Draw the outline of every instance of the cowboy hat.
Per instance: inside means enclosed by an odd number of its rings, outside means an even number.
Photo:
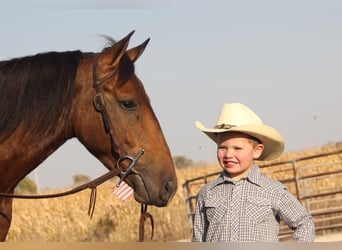
[[[206,128],[201,122],[197,121],[195,124],[197,128],[203,132],[217,144],[217,134],[230,131],[239,132],[249,135],[256,138],[264,145],[264,149],[261,155],[257,160],[271,160],[276,158],[281,155],[284,150],[284,140],[281,134],[273,128],[264,124],[257,114],[256,114],[246,106],[240,103],[228,103],[224,104],[220,114],[217,122],[214,128]]]

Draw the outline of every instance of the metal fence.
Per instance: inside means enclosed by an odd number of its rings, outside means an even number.
[[[308,210],[315,220],[316,232],[320,231],[335,230],[342,230],[342,150],[332,152],[299,158],[293,160],[276,162],[265,164],[259,164],[260,169],[264,174],[285,184],[288,188]],[[212,180],[216,179],[221,172],[216,172],[210,174],[187,180],[183,183],[183,188],[189,221],[192,229],[193,226],[194,212],[196,204],[197,194],[200,189],[207,183]],[[279,234],[281,241],[291,237],[293,232],[282,221]]]

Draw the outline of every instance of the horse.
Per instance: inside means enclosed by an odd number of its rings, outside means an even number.
[[[160,207],[167,206],[177,191],[177,178],[171,153],[158,120],[152,108],[150,100],[141,81],[135,73],[134,64],[146,48],[149,39],[134,48],[127,49],[133,31],[117,42],[112,41],[110,45],[100,52],[65,51],[61,52],[51,51],[0,61],[0,193],[13,194],[16,186],[21,180],[68,140],[74,137],[109,170],[120,169],[118,176],[133,188],[135,200],[144,204]],[[13,197],[0,197],[0,240],[5,241],[12,219],[12,205]]]

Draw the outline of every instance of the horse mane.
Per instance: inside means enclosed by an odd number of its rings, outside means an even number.
[[[62,115],[67,115],[70,109],[72,99],[74,92],[74,84],[77,68],[83,54],[79,51],[73,51],[69,52],[52,52],[42,53],[32,56],[22,57],[0,62],[0,141],[9,137],[19,126],[23,135],[29,131],[35,134],[42,133],[46,133],[57,127]]]

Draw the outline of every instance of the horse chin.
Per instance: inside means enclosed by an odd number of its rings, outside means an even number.
[[[157,194],[152,196],[153,189],[150,193],[147,189],[143,179],[140,175],[134,175],[134,199],[138,202],[159,207],[164,207],[168,205],[170,199],[164,199],[160,198]]]

